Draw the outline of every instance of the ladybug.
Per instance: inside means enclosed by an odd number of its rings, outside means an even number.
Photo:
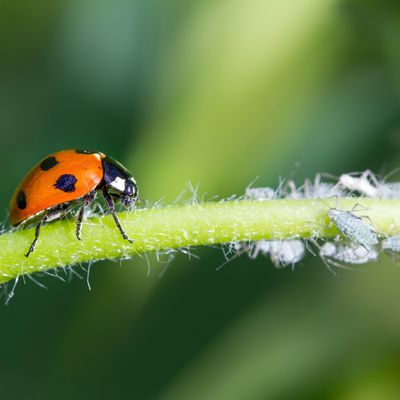
[[[35,236],[25,257],[34,251],[43,223],[62,217],[76,202],[80,200],[81,206],[77,217],[76,234],[77,239],[81,241],[81,231],[84,208],[93,202],[97,193],[101,191],[106,204],[112,215],[116,225],[124,239],[132,243],[122,227],[115,211],[114,200],[120,200],[126,208],[132,208],[138,198],[138,190],[135,180],[127,169],[116,160],[100,152],[70,149],[57,152],[48,156],[41,161],[30,171],[17,188],[11,200],[9,208],[11,225],[15,226],[39,217],[35,232]]]

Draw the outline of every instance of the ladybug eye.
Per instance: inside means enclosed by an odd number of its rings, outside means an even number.
[[[133,196],[134,190],[133,191],[133,186],[129,184],[126,184],[124,192],[124,195],[129,196]]]
[[[125,185],[126,183],[124,194],[125,196],[129,196],[135,199],[136,201],[138,193],[137,192],[137,187],[135,182],[131,179],[128,180],[126,180]]]

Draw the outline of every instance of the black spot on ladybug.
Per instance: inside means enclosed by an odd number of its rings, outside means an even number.
[[[22,190],[18,192],[17,199],[16,198],[17,205],[19,209],[25,209],[27,205],[26,199],[26,195],[24,191]]]
[[[75,152],[79,154],[93,154],[97,152],[89,150],[84,150],[76,149]]]
[[[60,162],[58,161],[57,161],[55,157],[49,157],[47,158],[41,162],[40,167],[43,171],[46,171],[57,165]]]
[[[76,181],[77,183],[77,179],[74,175],[68,174],[64,174],[59,177],[54,185],[56,188],[61,190],[65,192],[73,192],[76,190],[75,185]]]

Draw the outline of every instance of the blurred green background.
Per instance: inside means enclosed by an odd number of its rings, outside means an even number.
[[[172,202],[191,180],[206,197],[238,195],[259,175],[258,185],[275,186],[294,170],[297,184],[321,171],[337,174],[370,168],[385,174],[400,165],[400,7],[398,1],[324,0],[273,1],[263,0],[170,1],[150,0],[19,1],[0,1],[0,147],[2,220],[7,221],[7,203],[17,184],[31,166],[50,152],[68,148],[98,149],[124,162],[136,177],[144,200]],[[18,283],[16,295],[8,306],[0,305],[0,399],[85,399],[89,398],[186,399],[400,399],[400,268],[392,258],[333,276],[318,258],[310,255],[295,269],[275,270],[270,261],[262,258],[250,262],[244,255],[217,272],[224,258],[219,248],[193,249],[198,259],[179,253],[161,278],[167,255],[159,261],[149,255],[150,276],[143,256],[119,263],[103,262],[91,267],[89,291],[84,269],[76,268],[82,279],[70,273],[66,283],[51,277],[37,277],[47,291],[28,281]]]

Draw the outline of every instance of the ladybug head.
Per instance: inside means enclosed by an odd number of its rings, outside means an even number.
[[[127,169],[121,164],[115,160],[109,157],[102,158],[102,163],[104,172],[104,176],[103,178],[104,184],[110,193],[114,198],[119,198],[125,207],[131,208],[138,199],[138,191],[136,183],[134,179]]]
[[[131,178],[125,180],[125,188],[124,192],[120,195],[120,199],[123,204],[126,208],[131,208],[137,200],[138,198],[138,191],[136,183],[133,178]]]

